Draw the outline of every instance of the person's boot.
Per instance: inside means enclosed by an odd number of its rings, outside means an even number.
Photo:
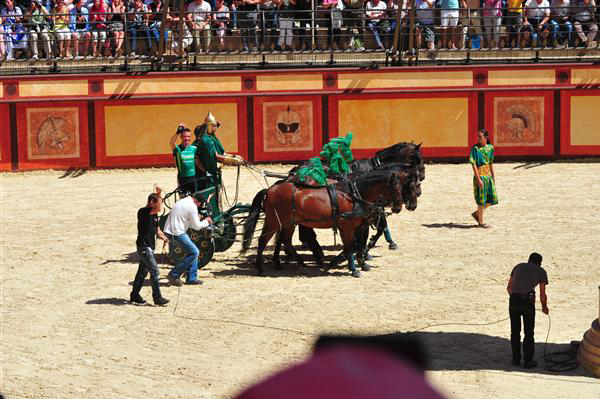
[[[526,369],[531,369],[537,367],[538,364],[537,361],[533,360],[526,360],[525,362],[524,360],[523,367]]]
[[[157,297],[159,298],[154,299],[154,304],[158,306],[164,306],[170,302],[168,299],[161,297]]]
[[[133,291],[130,295],[130,301],[131,303],[140,304],[146,304],[146,301],[142,298],[140,294],[134,294]]]

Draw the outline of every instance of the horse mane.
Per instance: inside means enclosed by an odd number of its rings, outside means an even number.
[[[409,146],[410,145],[417,146],[412,142],[400,142],[398,143],[378,151],[375,153],[375,157],[384,157],[388,155],[388,153],[390,153],[394,154],[405,147]]]
[[[365,189],[369,186],[382,182],[382,181],[387,182],[390,177],[395,171],[384,169],[377,169],[363,174],[361,174],[355,177],[354,181],[359,192],[363,191]]]

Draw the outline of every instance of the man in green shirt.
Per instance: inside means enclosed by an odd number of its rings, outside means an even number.
[[[243,158],[236,155],[227,154],[222,144],[216,135],[216,130],[220,125],[210,111],[205,119],[203,124],[199,126],[195,129],[196,139],[193,144],[198,148],[198,156],[200,163],[198,170],[197,176],[211,176],[218,179],[219,174],[218,163],[229,165],[238,166],[243,162]],[[200,190],[206,187],[199,187]]]
[[[191,133],[189,128],[182,124],[180,124],[175,134],[171,137],[170,142],[171,149],[175,160],[178,171],[178,179],[179,189],[182,194],[195,192],[199,189],[196,184],[196,166],[200,167],[197,156],[197,147],[191,144]],[[181,136],[181,144],[177,145],[175,144],[178,136]]]

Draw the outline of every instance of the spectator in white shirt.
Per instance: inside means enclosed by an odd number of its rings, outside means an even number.
[[[549,32],[550,8],[550,4],[548,0],[528,0],[525,4],[525,17],[523,23],[523,30],[525,33],[525,39],[532,47],[534,43],[541,44],[543,40],[546,40]],[[539,39],[539,35],[541,35],[541,40]],[[545,43],[548,45],[551,43]]]
[[[201,221],[199,217],[198,208],[204,201],[203,196],[199,193],[195,193],[190,196],[183,198],[176,202],[168,216],[163,230],[169,239],[170,245],[170,251],[173,251],[176,245],[180,246],[186,254],[184,258],[176,263],[175,267],[168,273],[167,277],[170,284],[181,287],[182,283],[179,277],[185,272],[187,272],[186,284],[193,285],[199,285],[203,282],[197,278],[198,261],[199,251],[197,247],[192,241],[187,233],[188,229],[200,230],[209,226],[212,222],[210,216]]]
[[[211,41],[211,21],[212,17],[211,14],[212,8],[209,2],[202,0],[195,0],[187,6],[187,11],[189,14],[189,18],[192,22],[192,33],[196,52],[202,52],[202,47],[200,37],[205,36],[205,48],[208,53]]]
[[[367,25],[369,29],[373,34],[377,45],[379,49],[385,49],[380,38],[380,30],[386,36],[389,32],[389,23],[386,17],[387,4],[381,0],[371,0],[366,5],[366,9]]]

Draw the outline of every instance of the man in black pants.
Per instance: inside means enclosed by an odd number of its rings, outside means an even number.
[[[521,355],[520,345],[521,317],[523,318],[524,337],[523,342],[523,368],[533,368],[537,366],[537,362],[533,360],[534,352],[535,301],[535,288],[539,283],[540,289],[540,300],[542,307],[542,311],[546,314],[550,313],[547,306],[547,298],[545,290],[548,280],[546,271],[541,267],[542,261],[542,256],[537,253],[532,253],[527,263],[521,263],[515,266],[512,271],[508,282],[507,289],[510,296],[509,303],[509,311],[511,326],[512,363],[516,366],[520,365]]]
[[[140,295],[140,291],[146,276],[150,272],[153,300],[155,305],[164,306],[170,301],[162,297],[159,285],[159,272],[157,263],[154,256],[155,242],[155,238],[157,234],[162,240],[166,242],[167,238],[158,226],[158,219],[157,215],[161,209],[162,200],[160,196],[161,189],[156,186],[156,192],[149,195],[146,206],[138,210],[137,218],[138,220],[137,226],[138,234],[136,242],[137,252],[140,258],[139,266],[133,284],[133,288],[130,295],[130,302],[140,304],[147,303]]]

